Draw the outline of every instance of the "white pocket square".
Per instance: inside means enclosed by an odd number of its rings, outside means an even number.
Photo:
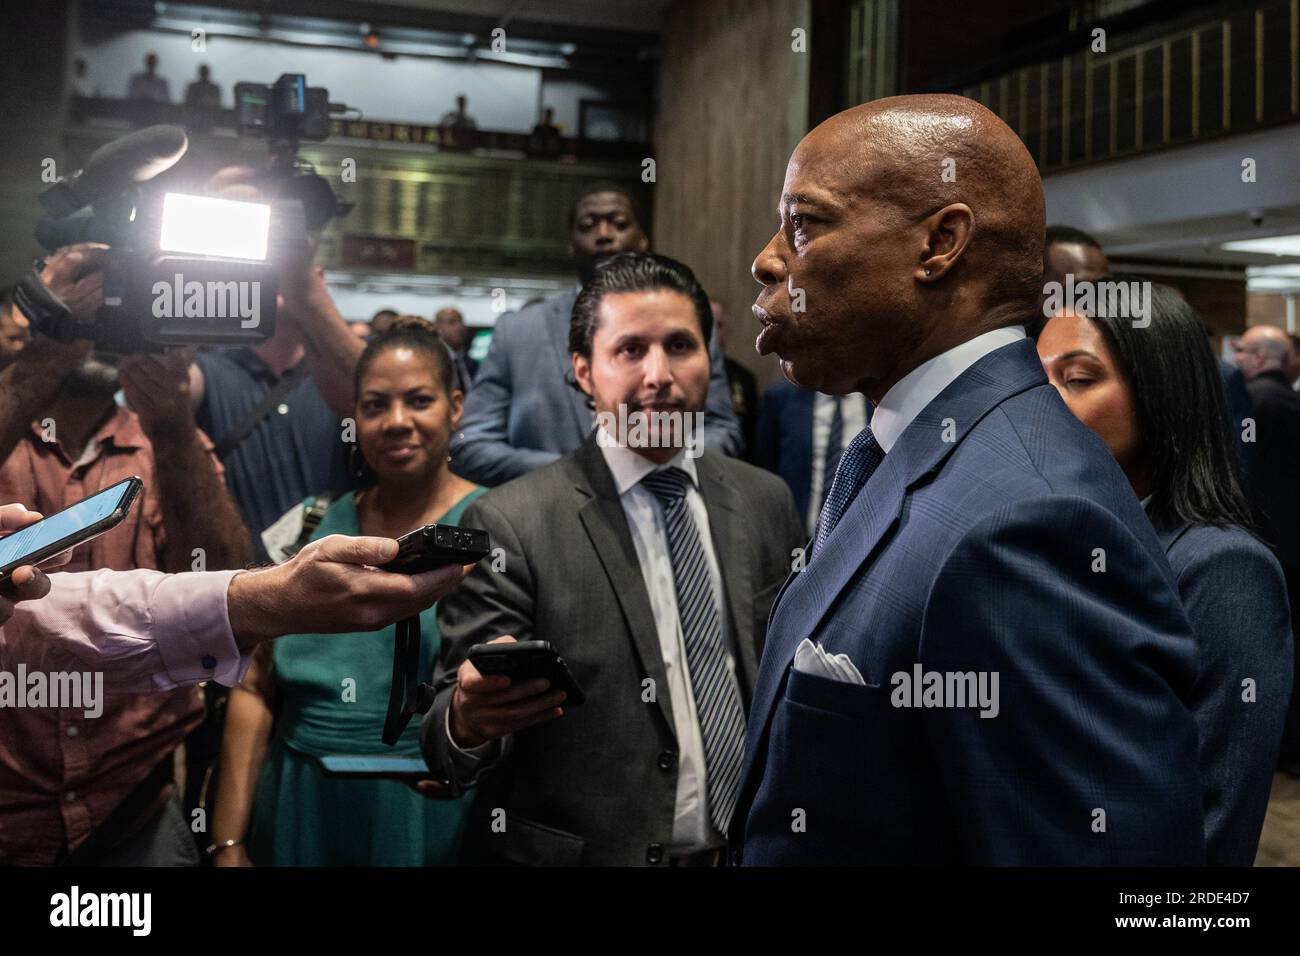
[[[836,681],[865,686],[865,681],[859,671],[846,654],[829,654],[821,647],[806,637],[797,648],[793,664],[793,668],[803,673]]]

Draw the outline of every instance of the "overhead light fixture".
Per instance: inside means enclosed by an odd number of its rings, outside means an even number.
[[[1230,241],[1222,244],[1221,248],[1226,251],[1251,253],[1280,256],[1300,256],[1300,234]]]

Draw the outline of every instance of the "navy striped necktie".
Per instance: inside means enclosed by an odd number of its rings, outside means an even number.
[[[707,793],[711,819],[719,832],[725,836],[735,807],[742,768],[745,734],[745,713],[736,680],[728,667],[718,607],[700,534],[685,497],[690,478],[682,469],[673,467],[649,473],[640,483],[657,498],[663,509],[673,571],[679,617],[685,645],[688,673],[695,702],[703,743],[707,777]]]
[[[840,458],[831,487],[819,515],[812,557],[820,553],[826,540],[849,506],[885,457],[885,453],[877,442],[868,424],[853,440]]]

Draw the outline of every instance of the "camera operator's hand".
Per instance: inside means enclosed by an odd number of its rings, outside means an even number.
[[[314,315],[321,309],[333,306],[322,267],[312,265],[310,259],[296,258],[285,264],[281,277],[281,293],[285,317],[292,322],[311,322]]]
[[[565,697],[564,691],[550,691],[550,682],[545,678],[534,678],[517,682],[503,675],[484,675],[467,659],[460,665],[450,707],[449,727],[452,740],[463,749],[468,749],[556,718],[564,714],[560,706]],[[501,636],[487,643],[495,644],[517,641],[513,636]]]
[[[194,429],[194,415],[190,395],[191,382],[189,368],[193,355],[190,349],[169,349],[161,355],[134,355],[123,358],[118,367],[120,382],[130,408],[136,412],[147,435],[151,437],[186,435]]]
[[[50,582],[44,573],[36,567],[25,565],[16,569],[0,586],[0,626],[11,618],[17,602],[42,598],[49,592]],[[28,511],[22,504],[8,504],[0,507],[0,537],[8,535],[42,519],[40,512]],[[46,567],[66,563],[70,556],[70,552],[46,563]]]
[[[290,560],[276,567],[235,575],[228,590],[229,620],[238,645],[244,651],[261,641],[291,633],[332,633],[376,631],[404,618],[415,616],[458,587],[473,565],[455,565],[413,575],[390,573],[377,568],[396,557],[399,545],[391,538],[331,535],[308,544]]]
[[[104,303],[103,272],[110,247],[99,243],[83,243],[60,248],[47,258],[41,276],[42,281],[71,311],[79,323],[90,322]]]

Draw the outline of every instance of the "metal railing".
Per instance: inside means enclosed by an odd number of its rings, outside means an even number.
[[[1057,59],[1027,66],[957,91],[988,106],[1018,132],[1044,171],[1142,153],[1208,137],[1250,130],[1300,119],[1300,0],[1271,0],[1162,37],[1125,44],[1124,37],[1107,37],[1107,52],[1080,51]]]

